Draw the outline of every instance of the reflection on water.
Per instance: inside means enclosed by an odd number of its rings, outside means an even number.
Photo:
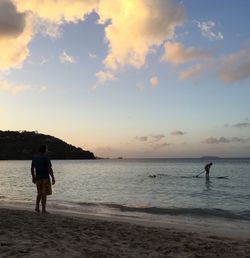
[[[209,191],[211,190],[211,182],[209,178],[206,178],[205,182],[206,190]]]

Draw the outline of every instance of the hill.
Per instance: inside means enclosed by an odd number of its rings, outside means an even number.
[[[83,150],[67,143],[53,136],[47,135],[32,131],[33,132],[25,131],[0,131],[0,160],[22,160],[31,159],[34,154],[38,152],[38,147],[42,144],[46,144],[49,150],[48,154],[51,159],[96,159],[93,153],[89,151]]]

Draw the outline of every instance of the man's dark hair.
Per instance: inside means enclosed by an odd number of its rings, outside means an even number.
[[[39,149],[40,154],[41,153],[45,153],[47,149],[47,146],[44,144],[40,146]]]

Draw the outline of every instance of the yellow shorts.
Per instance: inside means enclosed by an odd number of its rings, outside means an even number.
[[[36,181],[37,191],[38,195],[51,195],[52,193],[52,189],[50,179],[39,179]]]

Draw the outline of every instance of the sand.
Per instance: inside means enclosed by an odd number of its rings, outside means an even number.
[[[60,215],[56,213],[52,213],[45,215],[40,214],[27,210],[0,208],[0,257],[92,257],[139,257],[187,257],[204,258],[208,257],[215,258],[226,258],[235,257],[239,258],[250,257],[250,239],[240,239],[228,237],[223,237],[216,234],[203,234],[199,232],[191,230],[183,230],[174,228],[148,227],[145,222],[143,227],[132,222],[121,222],[110,219],[93,219],[71,215]]]

